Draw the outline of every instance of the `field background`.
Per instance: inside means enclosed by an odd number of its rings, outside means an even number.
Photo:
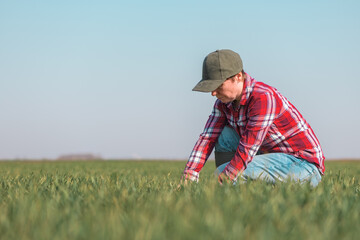
[[[293,183],[278,183],[274,185],[255,181],[235,186],[219,186],[213,176],[214,162],[208,162],[200,175],[200,182],[178,189],[177,186],[186,161],[102,161],[80,162],[15,162],[5,161],[0,163],[0,239],[360,239],[360,181],[360,161],[326,161],[326,174],[318,187],[313,189],[308,185],[301,185]]]

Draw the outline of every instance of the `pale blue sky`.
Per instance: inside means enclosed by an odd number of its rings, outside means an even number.
[[[217,49],[231,49],[239,53],[243,59],[245,71],[258,80],[274,86],[296,106],[312,126],[320,141],[327,158],[360,158],[358,142],[360,115],[360,78],[358,72],[360,61],[360,1],[192,1],[6,1],[2,0],[0,7],[0,159],[19,158],[55,158],[62,154],[81,153],[98,154],[105,158],[142,158],[187,159],[210,113],[215,99],[208,94],[192,92],[192,88],[201,78],[202,61],[207,54]]]

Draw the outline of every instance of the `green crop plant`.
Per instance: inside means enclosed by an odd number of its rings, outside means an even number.
[[[48,162],[5,161],[0,163],[0,239],[177,239],[357,239],[360,235],[360,198],[360,162],[326,161],[326,173],[318,187],[312,188],[307,184],[302,185],[292,182],[269,184],[259,181],[250,181],[244,184],[220,186],[213,174],[214,163],[209,161],[201,173],[199,183],[194,183],[178,188],[182,171],[185,165],[185,161],[128,161]]]

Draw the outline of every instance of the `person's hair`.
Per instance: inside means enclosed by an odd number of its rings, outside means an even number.
[[[243,69],[241,72],[243,76],[243,79],[245,79],[245,72]],[[232,78],[238,74],[236,74],[232,76],[226,79],[234,79]],[[239,71],[238,75],[240,73]]]

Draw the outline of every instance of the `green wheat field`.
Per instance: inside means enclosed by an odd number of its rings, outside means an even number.
[[[0,239],[125,239],[284,239],[360,239],[360,161],[326,161],[326,174],[318,187],[313,189],[308,185],[300,185],[292,182],[271,184],[255,181],[235,186],[227,185],[219,186],[213,174],[215,168],[213,160],[208,162],[200,175],[200,181],[178,189],[178,184],[186,161],[124,161],[54,162],[2,161],[0,165]]]

